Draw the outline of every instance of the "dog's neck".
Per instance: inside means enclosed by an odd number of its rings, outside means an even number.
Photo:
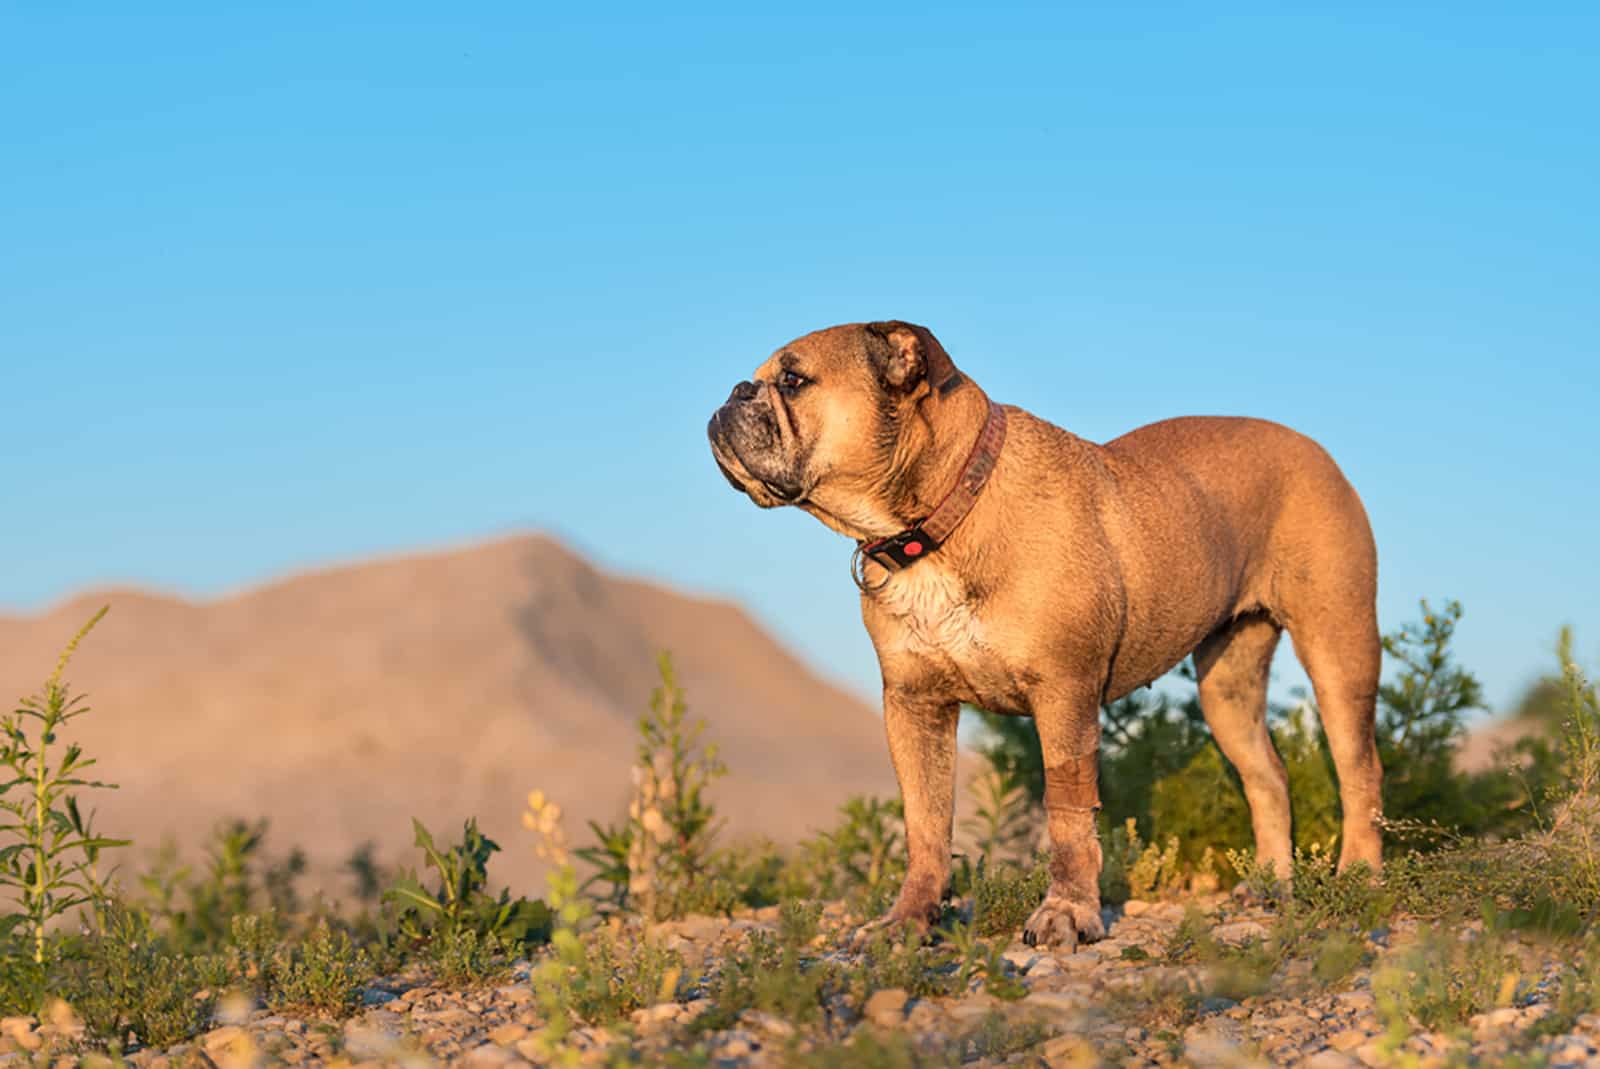
[[[918,401],[914,425],[905,428],[886,490],[885,503],[897,522],[897,530],[926,518],[958,482],[988,419],[990,403],[986,394],[971,380],[965,380],[959,387],[945,394],[934,388]]]

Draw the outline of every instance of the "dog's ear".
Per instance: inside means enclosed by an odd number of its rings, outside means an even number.
[[[899,321],[885,321],[865,324],[868,337],[868,352],[879,378],[886,388],[894,391],[909,392],[924,379],[944,393],[959,381],[959,375],[946,351],[926,327]]]

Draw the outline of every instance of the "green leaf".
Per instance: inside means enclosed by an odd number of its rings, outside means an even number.
[[[383,899],[405,908],[413,908],[439,913],[444,912],[441,903],[431,894],[424,889],[414,876],[406,876],[396,881],[383,895]]]

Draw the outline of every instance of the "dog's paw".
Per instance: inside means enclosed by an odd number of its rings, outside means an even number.
[[[1049,895],[1030,917],[1024,926],[1022,938],[1026,945],[1036,947],[1053,946],[1071,951],[1080,943],[1096,942],[1105,937],[1105,928],[1098,905],[1093,903],[1073,902],[1062,896]]]

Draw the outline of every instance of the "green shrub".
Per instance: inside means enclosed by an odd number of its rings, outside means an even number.
[[[1409,1033],[1412,1022],[1438,1032],[1462,1026],[1471,1016],[1498,1006],[1510,1005],[1519,992],[1522,980],[1515,960],[1506,950],[1501,932],[1492,914],[1477,934],[1430,928],[1424,930],[1412,947],[1373,978],[1373,991],[1380,1016],[1392,1033]]]
[[[1047,864],[1042,859],[1027,868],[1011,865],[985,865],[981,861],[973,883],[973,927],[978,934],[986,936],[1011,935],[1017,932],[1043,900],[1050,882]]]
[[[275,861],[265,854],[269,821],[232,819],[217,824],[205,848],[206,867],[196,876],[192,866],[182,863],[175,848],[168,843],[138,880],[142,893],[139,905],[154,918],[172,946],[197,952],[218,953],[228,943],[234,918],[265,909],[285,918],[298,912],[301,904],[296,884],[305,869],[304,855],[297,847]]]
[[[384,899],[396,909],[395,924],[400,933],[418,947],[439,936],[452,936],[468,930],[480,937],[492,936],[509,950],[518,951],[544,943],[550,935],[551,913],[543,902],[513,896],[504,888],[497,897],[486,892],[488,860],[501,847],[479,830],[475,817],[464,822],[461,844],[440,850],[426,826],[413,818],[415,841],[436,880],[436,887],[428,890],[414,871],[404,872],[384,894]]]
[[[437,980],[449,986],[479,985],[503,976],[509,970],[510,956],[506,944],[493,932],[482,933],[471,928],[442,929],[427,945],[427,954]]]
[[[318,923],[302,941],[281,946],[273,957],[265,978],[265,1001],[274,1010],[296,1007],[335,1016],[343,1014],[358,1004],[362,986],[372,978],[371,963],[363,950],[355,946],[347,933],[324,920]]]
[[[103,913],[104,929],[81,938],[72,948],[53,978],[52,992],[69,1004],[83,1020],[87,1034],[97,1043],[120,1048],[132,1037],[146,1046],[165,1046],[191,1037],[206,1028],[218,995],[226,983],[227,965],[220,957],[168,951],[144,914],[119,905],[108,905]]]
[[[898,890],[905,873],[904,822],[901,800],[857,795],[841,806],[836,826],[799,843],[784,874],[786,892],[789,896],[826,899],[848,898],[866,914],[881,912]]]
[[[974,815],[964,822],[964,828],[975,844],[981,859],[991,862],[1020,861],[1030,856],[1041,825],[1042,810],[1032,798],[1020,775],[1012,771],[992,767],[973,777],[969,786],[975,797]]]

